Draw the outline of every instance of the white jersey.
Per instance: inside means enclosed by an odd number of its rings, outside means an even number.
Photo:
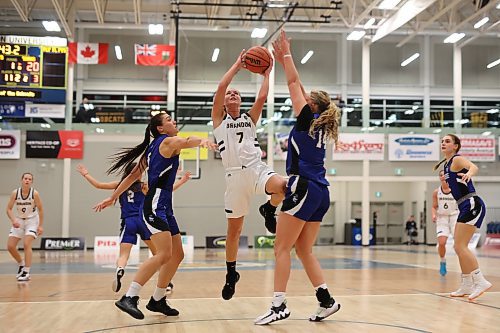
[[[457,214],[459,213],[457,204],[451,193],[451,191],[448,193],[444,193],[441,187],[441,185],[438,189],[437,196],[438,204],[437,213],[438,215],[447,216]]]
[[[239,118],[234,119],[227,113],[222,122],[213,132],[216,139],[225,169],[241,168],[250,166],[261,162],[261,150],[256,135],[256,128],[251,118],[246,114],[241,114]]]
[[[28,196],[25,198],[23,198],[22,193],[22,189],[18,187],[16,195],[16,201],[15,201],[17,208],[17,212],[16,217],[25,219],[33,217],[39,214],[38,213],[35,203],[34,196],[35,189],[30,188]]]

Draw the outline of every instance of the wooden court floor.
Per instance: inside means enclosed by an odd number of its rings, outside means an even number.
[[[51,252],[35,251],[31,282],[18,283],[15,278],[16,266],[6,251],[0,251],[0,332],[239,332],[473,332],[500,332],[500,250],[477,250],[482,269],[494,287],[474,303],[461,299],[449,298],[447,294],[458,286],[460,273],[457,258],[453,253],[448,255],[448,274],[441,278],[437,270],[439,261],[434,246],[382,246],[366,248],[341,246],[319,247],[314,249],[324,269],[328,285],[342,307],[339,312],[320,323],[311,323],[306,318],[316,310],[317,305],[313,290],[298,261],[294,260],[287,296],[291,318],[265,326],[254,326],[253,319],[267,311],[272,295],[273,267],[273,250],[245,250],[240,252],[239,270],[241,274],[234,299],[225,302],[220,296],[225,274],[224,251],[199,249],[188,255],[174,279],[174,290],[169,296],[171,305],[180,311],[179,317],[167,317],[149,312],[145,306],[153,290],[154,279],[142,289],[140,306],[147,317],[141,321],[132,318],[117,309],[113,304],[126,290],[140,261],[148,255],[143,250],[139,257],[133,258],[124,278],[124,289],[116,294],[111,290],[114,254],[96,254],[92,251],[80,252]]]

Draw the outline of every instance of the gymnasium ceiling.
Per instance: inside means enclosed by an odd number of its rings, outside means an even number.
[[[0,32],[15,34],[27,29],[42,29],[41,20],[57,20],[62,28],[60,36],[74,39],[75,28],[98,29],[106,30],[119,29],[129,29],[134,30],[147,29],[148,24],[164,24],[166,29],[170,28],[174,21],[172,17],[178,14],[181,29],[206,31],[215,30],[219,31],[246,30],[250,31],[256,27],[266,27],[273,33],[284,21],[286,30],[306,32],[342,32],[349,33],[355,30],[366,30],[366,38],[377,39],[400,22],[404,23],[389,34],[401,35],[400,45],[405,44],[418,35],[435,35],[446,36],[456,32],[467,33],[462,43],[487,36],[500,39],[500,0],[402,0],[392,9],[383,9],[379,8],[384,0],[235,0],[191,0],[187,1],[151,0],[0,0]],[[472,26],[484,16],[489,16],[489,21],[478,30]],[[374,25],[368,28],[363,27],[371,17],[375,19]]]

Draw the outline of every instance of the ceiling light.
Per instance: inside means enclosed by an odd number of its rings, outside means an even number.
[[[356,41],[359,40],[365,36],[366,32],[364,31],[353,31],[347,36],[347,40],[352,40]]]
[[[420,56],[420,54],[418,53],[416,53],[414,54],[405,60],[401,63],[401,67],[405,67],[406,66],[412,62]]]
[[[365,23],[363,27],[364,29],[368,29],[373,26],[376,20],[374,19],[376,18],[371,17],[373,18],[371,18]]]
[[[264,38],[267,33],[267,28],[254,28],[251,34],[251,38]]]
[[[500,65],[500,58],[496,60],[487,65],[488,70],[489,69],[498,65],[499,63]]]
[[[464,37],[465,37],[465,33],[453,33],[453,34],[447,37],[444,41],[444,43],[451,43],[451,44],[455,43],[460,40]]]
[[[492,132],[490,131],[486,131],[481,134],[484,136],[488,136],[492,134]]]
[[[301,64],[305,64],[312,56],[314,53],[314,51],[310,50],[309,50],[306,55],[302,58],[301,63]]]
[[[56,21],[43,21],[42,23],[45,29],[48,31],[60,32],[62,30]]]
[[[149,24],[148,29],[150,35],[162,35],[163,33],[163,25],[161,24]]]
[[[220,51],[220,49],[218,48],[214,48],[213,53],[211,60],[212,62],[216,62],[218,58]]]
[[[485,24],[489,21],[489,17],[485,17],[483,18],[474,24],[474,28],[477,29],[484,25]]]
[[[282,0],[269,0],[267,4],[267,7],[270,8],[283,8],[288,7],[289,4],[285,2]]]
[[[393,9],[398,5],[401,0],[385,0],[381,2],[378,7],[380,9]]]
[[[410,115],[414,114],[415,111],[413,109],[409,109],[405,111],[404,114],[406,115]]]
[[[121,47],[119,45],[115,45],[115,53],[116,57],[118,60],[122,60],[123,59],[122,54]]]
[[[486,113],[491,114],[499,113],[499,109],[492,109],[494,108],[487,110]]]
[[[496,9],[500,9],[500,2],[496,7]]]

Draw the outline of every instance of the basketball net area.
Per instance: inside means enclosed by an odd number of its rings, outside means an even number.
[[[176,179],[180,179],[187,171],[191,172],[191,179],[201,179],[200,157],[202,152],[201,150],[206,148],[195,147],[195,148],[186,149],[186,154],[181,154],[179,161],[179,166]]]

